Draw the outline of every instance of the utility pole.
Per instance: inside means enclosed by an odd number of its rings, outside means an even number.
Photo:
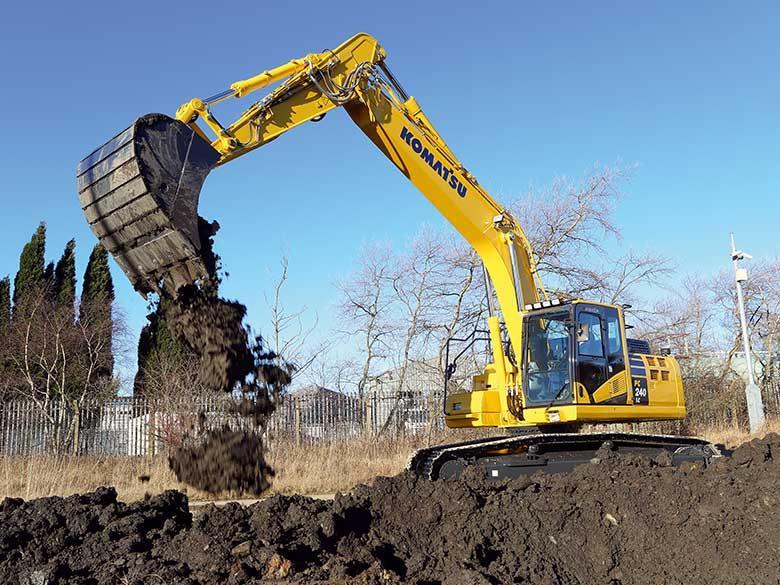
[[[750,430],[751,434],[758,432],[764,424],[765,420],[764,411],[760,389],[755,382],[752,355],[745,311],[742,283],[747,280],[747,270],[739,267],[739,260],[752,259],[751,255],[736,249],[734,236],[732,232],[731,240],[732,261],[734,266],[739,318],[741,327],[747,374],[747,381],[745,389]]]

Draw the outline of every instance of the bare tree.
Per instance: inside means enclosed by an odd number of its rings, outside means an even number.
[[[42,287],[25,300],[26,311],[24,315],[17,315],[10,324],[2,350],[10,378],[6,383],[14,395],[32,401],[54,432],[52,439],[54,448],[61,451],[69,440],[74,449],[78,449],[82,408],[87,400],[93,401],[116,395],[117,382],[103,367],[107,348],[124,333],[124,322],[118,314],[112,316],[110,307],[103,307],[100,311],[84,312],[75,322],[73,308],[57,306],[47,287]]]
[[[620,233],[615,224],[614,213],[617,202],[622,196],[622,186],[629,174],[622,168],[608,166],[593,172],[577,183],[564,178],[557,179],[547,188],[530,190],[510,203],[510,209],[515,213],[533,248],[538,269],[548,288],[569,296],[581,296],[601,289],[602,275],[598,267],[593,265],[593,259],[608,257],[605,241],[619,238]]]
[[[673,273],[671,261],[667,258],[651,252],[639,254],[628,252],[627,254],[610,261],[610,268],[606,269],[602,278],[603,283],[598,300],[612,304],[625,303],[634,303],[642,299],[638,296],[637,289],[652,287],[659,289],[664,285],[665,278]]]
[[[356,382],[359,378],[361,366],[354,357],[341,358],[336,356],[330,347],[324,352],[317,355],[306,377],[313,385],[334,390],[341,393],[346,393],[356,390]]]
[[[343,322],[341,333],[355,340],[358,346],[359,361],[356,386],[359,397],[362,401],[368,385],[382,372],[377,369],[389,355],[391,338],[398,326],[394,318],[395,301],[392,285],[397,273],[396,259],[389,245],[374,243],[365,247],[360,255],[359,266],[357,271],[338,285],[341,297],[339,308],[339,315]]]
[[[752,355],[743,357],[757,363],[756,376],[768,406],[775,409],[780,409],[780,381],[778,377],[778,336],[780,332],[780,278],[780,261],[776,259],[762,261],[758,260],[753,263],[750,270],[750,277],[743,287]],[[735,288],[731,271],[725,270],[710,283],[714,303],[721,308],[725,345],[729,347],[729,362],[741,351],[742,341],[741,329],[738,324],[738,315]]]
[[[55,443],[60,449],[62,424],[65,414],[67,371],[67,361],[68,355],[65,349],[69,341],[69,319],[64,318],[62,314],[53,309],[50,302],[51,295],[47,287],[43,287],[24,300],[26,310],[23,318],[17,315],[10,324],[4,348],[8,361],[12,366],[12,373],[15,395],[32,400],[55,431]]]
[[[433,371],[438,379],[443,381],[446,367],[446,349],[449,341],[454,338],[465,338],[483,325],[486,314],[486,291],[481,260],[475,250],[459,237],[448,232],[436,232],[435,236],[438,242],[437,249],[436,268],[427,280],[428,309],[415,359],[421,368]],[[475,374],[484,360],[484,355],[476,352],[476,346],[472,346],[473,351],[467,354],[469,360],[463,360],[457,377],[463,381]]]
[[[653,310],[638,315],[638,333],[655,347],[669,347],[680,362],[684,384],[690,424],[745,424],[746,416],[742,359],[752,359],[756,364],[757,382],[761,388],[769,414],[780,413],[780,390],[777,373],[777,339],[780,316],[780,295],[778,287],[778,261],[755,261],[745,291],[749,328],[754,355],[743,358],[741,332],[738,321],[733,273],[726,269],[712,276],[687,276],[665,298],[656,304]]]
[[[198,413],[210,399],[218,399],[201,378],[198,357],[187,352],[163,351],[155,351],[149,356],[144,365],[144,411],[148,405],[150,437],[152,442],[160,441],[167,446],[179,444],[186,433],[199,425]]]
[[[74,341],[71,351],[71,367],[68,375],[72,378],[66,399],[70,410],[73,416],[71,429],[72,443],[74,453],[78,452],[80,441],[79,433],[82,427],[82,415],[85,402],[100,403],[117,394],[118,382],[106,363],[107,355],[122,347],[128,334],[124,315],[109,304],[108,306],[91,306],[77,312],[79,316],[74,325]]]
[[[653,347],[668,346],[676,356],[696,356],[714,352],[720,349],[719,339],[714,332],[719,315],[708,288],[710,283],[702,276],[690,275],[682,279],[662,300],[655,302],[649,310],[632,313],[637,325],[636,335],[648,340]]]
[[[318,327],[319,322],[318,315],[314,315],[313,322],[309,325],[304,325],[304,317],[308,311],[306,307],[295,310],[289,309],[284,299],[284,290],[288,280],[289,260],[287,256],[283,256],[280,262],[280,272],[277,278],[270,296],[266,294],[265,299],[270,311],[270,329],[271,337],[269,341],[272,345],[274,352],[287,363],[293,365],[295,377],[302,376],[308,370],[321,354],[325,353],[330,345],[328,341],[311,342],[311,337]]]
[[[398,324],[394,331],[393,348],[390,362],[393,366],[392,385],[396,388],[393,404],[381,429],[380,434],[386,430],[393,421],[401,427],[405,422],[403,414],[407,409],[398,410],[407,393],[407,380],[411,367],[420,354],[415,351],[417,343],[423,336],[427,323],[431,321],[434,315],[433,280],[442,273],[444,252],[441,239],[429,230],[423,230],[412,241],[407,251],[399,261],[398,268],[392,276],[392,291],[397,302],[398,312],[397,318]]]

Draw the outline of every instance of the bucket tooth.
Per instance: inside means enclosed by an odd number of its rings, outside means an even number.
[[[201,188],[208,174],[220,160],[219,153],[185,124],[162,114],[148,114],[138,119],[129,127],[90,154],[78,164],[77,183],[80,205],[93,232],[112,255],[138,291],[144,294],[164,287],[174,291],[181,286],[209,276],[201,251],[202,247],[197,212]]]

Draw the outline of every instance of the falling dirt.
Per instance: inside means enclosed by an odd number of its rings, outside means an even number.
[[[272,414],[284,388],[290,383],[292,369],[274,353],[265,349],[261,337],[253,338],[243,323],[246,308],[237,302],[227,301],[194,286],[180,289],[178,299],[166,316],[173,330],[200,356],[201,380],[215,392],[227,392],[234,396],[233,412],[240,428],[236,429],[226,424],[219,429],[208,429],[204,423],[186,435],[181,445],[171,450],[169,457],[170,466],[179,480],[207,492],[238,491],[259,494],[268,489],[273,472],[265,460],[262,433],[268,418]]]
[[[171,302],[166,304],[167,309],[165,317],[175,335],[184,342],[199,357],[201,382],[214,392],[231,392],[237,389],[250,392],[255,375],[255,349],[250,342],[250,336],[243,323],[247,308],[238,302],[221,299],[209,286],[189,285],[179,289],[177,297]]]
[[[232,504],[223,507],[207,506],[193,518],[184,495],[173,491],[130,505],[116,502],[116,493],[108,487],[87,495],[29,501],[6,499],[0,507],[0,582],[26,585],[152,583],[195,585],[254,583],[579,584],[747,584],[780,582],[780,497],[776,491],[780,468],[780,435],[749,442],[707,470],[691,465],[670,468],[665,461],[625,456],[582,465],[569,474],[527,476],[513,481],[487,482],[480,474],[468,473],[462,479],[431,482],[406,474],[377,480],[372,487],[362,486],[332,501],[276,496],[247,508]]]
[[[264,447],[261,435],[253,431],[234,431],[227,427],[217,430],[210,430],[195,438],[189,438],[188,443],[174,451],[169,458],[170,466],[178,480],[211,493],[230,491],[259,495],[270,487],[270,479],[275,474],[265,460]]]
[[[218,295],[219,257],[213,252],[213,237],[220,226],[200,219],[201,254],[212,280],[180,287],[165,305],[165,318],[174,334],[199,358],[200,381],[214,393],[228,393],[235,397],[234,413],[240,416],[243,429],[237,430],[226,425],[218,429],[210,429],[202,424],[187,435],[181,445],[171,451],[169,458],[170,465],[179,480],[209,492],[237,490],[259,494],[268,489],[273,472],[265,461],[261,434],[267,420],[273,412],[282,392],[291,381],[292,367],[273,352],[264,347],[262,338],[253,335],[244,322],[246,307],[241,303],[224,299]]]
[[[170,304],[166,317],[172,329],[200,358],[200,377],[204,384],[215,392],[225,392],[234,396],[234,410],[243,429],[236,429],[226,424],[218,429],[208,429],[203,425],[186,436],[181,445],[171,451],[169,458],[170,466],[179,480],[209,492],[238,490],[259,495],[268,488],[273,472],[265,462],[262,432],[268,418],[273,412],[283,390],[291,381],[291,367],[283,363],[277,355],[265,349],[261,337],[253,338],[242,322],[247,310],[240,303],[224,300],[206,288],[189,286],[180,289],[176,302]]]

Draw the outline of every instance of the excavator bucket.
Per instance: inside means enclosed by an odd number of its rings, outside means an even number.
[[[78,165],[77,180],[80,204],[92,230],[129,278],[134,287],[143,294],[153,291],[159,292],[161,286],[173,291],[208,275],[201,251],[201,239],[197,212],[200,192],[203,182],[220,157],[218,152],[184,123],[161,114],[148,114],[136,120],[133,124],[83,159]]]

